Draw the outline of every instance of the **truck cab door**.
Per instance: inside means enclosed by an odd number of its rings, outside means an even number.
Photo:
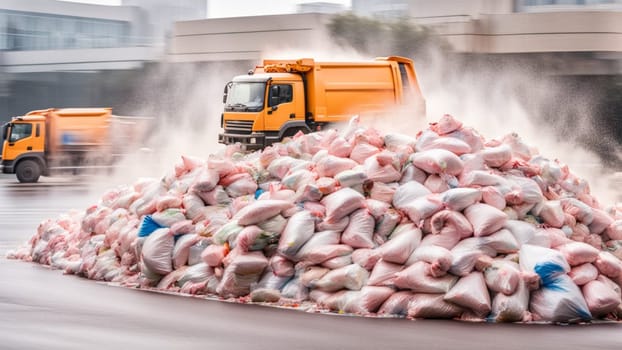
[[[296,121],[304,121],[304,96],[296,96],[296,88],[299,82],[280,82],[271,84],[268,94],[268,107],[265,116],[264,123],[266,131],[278,132],[286,123]]]
[[[20,155],[34,150],[34,138],[33,133],[36,128],[34,127],[35,123],[21,123],[12,123],[5,147],[3,159],[9,160],[13,160]]]

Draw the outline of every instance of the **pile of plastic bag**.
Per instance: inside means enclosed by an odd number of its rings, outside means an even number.
[[[591,194],[587,183],[570,172],[563,163],[543,157],[514,134],[487,141],[474,130],[447,115],[416,136],[386,133],[359,126],[355,118],[343,131],[330,130],[305,135],[300,133],[290,140],[250,154],[240,152],[239,146],[229,146],[222,154],[203,159],[184,157],[161,179],[140,179],[132,185],[112,189],[84,212],[72,212],[42,223],[28,244],[10,256],[49,265],[70,273],[129,286],[224,298],[244,302],[263,302],[275,305],[310,305],[308,310],[367,315],[514,322],[577,322],[598,319],[618,320],[622,314],[622,206],[603,208]]]

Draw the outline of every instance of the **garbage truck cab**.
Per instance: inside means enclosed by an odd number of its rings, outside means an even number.
[[[225,144],[240,143],[249,150],[260,149],[294,135],[300,131],[305,133],[320,130],[330,124],[346,121],[354,115],[381,113],[392,107],[401,105],[410,107],[414,119],[425,115],[425,104],[417,80],[412,60],[403,57],[391,56],[370,61],[356,62],[316,62],[312,59],[286,60],[264,60],[263,65],[257,67],[248,74],[234,77],[225,88],[223,100],[225,110],[221,116],[221,126],[225,131],[219,135],[219,142]]]
[[[109,168],[115,160],[114,143],[110,136],[113,118],[111,108],[65,108],[32,111],[23,116],[15,117],[3,127],[3,136],[4,140],[0,170],[4,173],[16,174],[18,181],[28,183],[37,182],[41,175],[47,176],[53,173],[69,172],[74,174],[85,169]]]

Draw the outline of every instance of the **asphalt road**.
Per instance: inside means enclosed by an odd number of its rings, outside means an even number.
[[[54,217],[72,208],[82,209],[96,201],[106,184],[100,182],[94,187],[83,179],[46,179],[35,185],[18,185],[13,176],[0,175],[0,296],[0,349],[272,349],[486,349],[491,348],[512,349],[622,349],[622,323],[609,323],[563,326],[532,324],[495,324],[426,320],[380,319],[317,314],[253,305],[243,305],[120,288],[72,276],[36,264],[4,259],[8,250],[29,239],[42,219]]]

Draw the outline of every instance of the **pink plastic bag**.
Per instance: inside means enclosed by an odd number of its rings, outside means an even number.
[[[502,144],[497,146],[483,148],[485,149],[481,151],[485,162],[489,167],[497,168],[500,167],[511,159],[512,155],[512,150],[510,146],[505,144]]]
[[[217,288],[217,293],[222,297],[237,297],[246,295],[250,293],[250,289],[252,284],[258,281],[268,264],[267,258],[260,252],[247,252],[249,253],[239,254],[235,256],[225,269],[222,279]]]
[[[381,259],[376,264],[373,269],[371,273],[368,281],[368,285],[377,286],[393,286],[394,284],[395,274],[403,269],[403,265],[399,264],[390,263]]]
[[[507,215],[498,209],[483,203],[477,203],[470,206],[463,211],[466,217],[473,226],[474,234],[477,237],[489,235],[497,231],[503,227],[507,220]]]
[[[459,175],[463,169],[463,163],[457,155],[449,151],[442,149],[433,149],[412,154],[411,157],[412,163],[417,167],[425,171],[430,174],[440,174]]]
[[[403,167],[402,176],[399,181],[400,185],[413,181],[413,182],[417,182],[423,184],[427,178],[427,174],[422,170],[418,168],[412,164],[408,164]]]
[[[444,114],[439,120],[438,122],[430,124],[430,129],[440,135],[444,135],[449,134],[453,132],[462,128],[462,122],[456,119],[452,116],[448,114]]]
[[[571,266],[575,266],[587,263],[592,263],[598,258],[599,254],[599,250],[595,248],[588,244],[581,242],[571,242],[566,244],[562,245],[557,248],[564,256],[566,260]]]
[[[593,209],[593,220],[588,226],[591,233],[596,234],[602,234],[614,221],[613,217],[604,211],[599,209]]]
[[[320,177],[333,177],[337,174],[345,170],[349,170],[355,167],[358,163],[350,159],[337,157],[332,155],[328,155],[317,162],[316,167],[316,171]]]
[[[320,264],[326,261],[334,258],[339,257],[345,256],[351,254],[353,250],[351,246],[343,244],[327,244],[325,245],[320,245],[305,249],[303,253],[297,255],[297,259],[298,258],[306,263],[315,264]]]
[[[447,191],[450,187],[448,183],[445,178],[437,174],[433,174],[429,176],[428,176],[424,183],[424,186],[430,190],[430,192],[435,193],[441,193]]]
[[[345,158],[349,157],[353,149],[353,147],[346,139],[341,136],[337,136],[331,143],[328,148],[329,154],[333,155],[338,157]]]
[[[509,295],[499,293],[495,295],[492,301],[492,310],[488,319],[497,322],[517,322],[529,320],[529,313],[528,309],[529,303],[529,291],[525,283],[521,280],[518,285],[517,289],[513,294]]]
[[[432,277],[441,277],[445,275],[451,266],[453,258],[451,252],[447,249],[440,246],[430,245],[428,246],[421,246],[415,249],[405,264],[405,265],[409,266],[419,261],[422,261],[430,264],[430,270],[429,272]]]
[[[491,310],[491,303],[490,296],[488,292],[483,274],[480,272],[473,272],[468,275],[460,279],[446,294],[443,299],[454,304],[470,310],[478,317],[483,318],[487,316]]]
[[[417,293],[446,293],[455,284],[458,279],[458,277],[448,274],[442,277],[433,277],[429,275],[430,265],[422,261],[418,261],[405,269],[395,274],[395,278],[394,282],[396,287],[403,289],[408,289]]]
[[[418,198],[404,205],[400,209],[412,222],[417,223],[430,217],[439,211],[443,208],[443,204],[438,194],[432,194],[427,196]]]
[[[377,249],[355,249],[352,254],[352,258],[353,262],[366,269],[367,270],[372,270],[375,265],[381,258],[381,252]]]
[[[363,286],[360,291],[350,291],[345,293],[342,305],[337,311],[343,311],[341,312],[364,315],[375,313],[381,306],[395,291],[391,288],[379,286]]]
[[[600,273],[606,276],[611,278],[615,278],[619,277],[622,273],[622,261],[614,255],[609,252],[605,251],[601,251],[598,255],[597,259],[594,262],[594,264]]]
[[[326,208],[326,219],[331,222],[336,222],[356,210],[364,207],[365,203],[365,197],[358,192],[350,188],[343,188],[335,192],[324,197],[321,202]]]
[[[518,287],[521,280],[520,270],[518,264],[510,261],[497,259],[493,261],[492,265],[484,269],[483,273],[487,287],[492,291],[499,293],[502,293],[508,296],[514,294]]]
[[[545,201],[535,207],[532,211],[535,215],[540,216],[540,217],[544,223],[552,227],[560,228],[564,225],[565,221],[565,214],[562,208],[561,202],[556,200],[549,201]]]
[[[364,163],[365,173],[367,174],[367,178],[371,181],[375,181],[379,182],[388,183],[398,181],[402,176],[400,172],[396,169],[396,165],[399,166],[399,164],[385,163],[380,156],[384,153],[380,153],[367,159]]]
[[[487,186],[481,189],[482,195],[482,199],[483,203],[493,206],[497,209],[502,210],[506,207],[506,203],[505,199],[500,190],[493,186]]]
[[[613,282],[607,283],[601,280],[594,280],[589,282],[582,287],[582,292],[590,312],[595,317],[599,317],[607,315],[607,314],[616,310],[622,302],[620,295],[620,287]],[[617,286],[617,291],[612,288],[613,286]]]
[[[172,254],[173,268],[177,269],[187,264],[188,260],[190,247],[200,240],[202,238],[195,234],[184,234],[175,242],[174,247]]]
[[[191,188],[193,191],[197,191],[201,192],[210,191],[214,189],[217,186],[220,179],[218,172],[216,170],[204,168],[198,175],[196,179]]]
[[[373,182],[369,191],[369,198],[380,201],[390,204],[392,201],[395,192],[398,187],[394,186],[380,182]]]
[[[430,190],[426,188],[423,184],[415,181],[410,181],[399,186],[396,190],[393,196],[392,203],[395,208],[400,209],[402,208],[411,202],[417,199],[431,194]]]
[[[453,303],[450,303],[444,300],[444,294],[423,294],[415,293],[410,299],[408,306],[408,316],[414,318],[454,319],[463,313],[463,309],[459,306]]]
[[[228,254],[229,250],[227,246],[221,245],[211,244],[205,248],[201,254],[201,257],[206,264],[211,267],[218,267],[222,264],[224,257]]]
[[[431,221],[431,226],[432,234],[445,234],[456,235],[462,239],[471,236],[473,233],[473,227],[466,217],[459,212],[448,210],[441,210],[432,216]]]
[[[583,286],[589,282],[595,280],[598,276],[599,273],[597,268],[593,264],[589,263],[585,263],[580,265],[574,266],[568,274],[572,279],[575,284],[579,286]]]
[[[411,223],[400,225],[392,232],[390,239],[379,248],[383,260],[389,262],[400,264],[404,264],[408,259],[412,253],[420,244],[422,236],[421,230]]]
[[[360,290],[367,282],[369,276],[369,272],[357,264],[352,264],[341,268],[330,271],[315,283],[314,288],[328,292],[334,292],[341,289]]]
[[[365,160],[380,152],[380,149],[372,145],[365,143],[359,143],[355,145],[350,154],[350,158],[360,164],[364,164]]]
[[[611,223],[609,226],[606,230],[606,232],[610,239],[615,240],[622,240],[622,219],[618,219]]]
[[[238,224],[244,226],[257,224],[277,215],[283,211],[289,209],[294,205],[291,202],[283,200],[257,200],[246,206],[236,213],[233,219],[238,220]]]
[[[378,315],[395,316],[406,316],[408,313],[408,308],[409,304],[413,297],[414,293],[407,291],[399,291],[392,294],[383,304],[378,311]]]
[[[350,220],[348,225],[341,236],[341,241],[345,244],[349,245],[354,248],[373,248],[375,245],[372,239],[374,231],[374,225],[375,223],[373,218],[367,209],[359,209],[350,215]]]

